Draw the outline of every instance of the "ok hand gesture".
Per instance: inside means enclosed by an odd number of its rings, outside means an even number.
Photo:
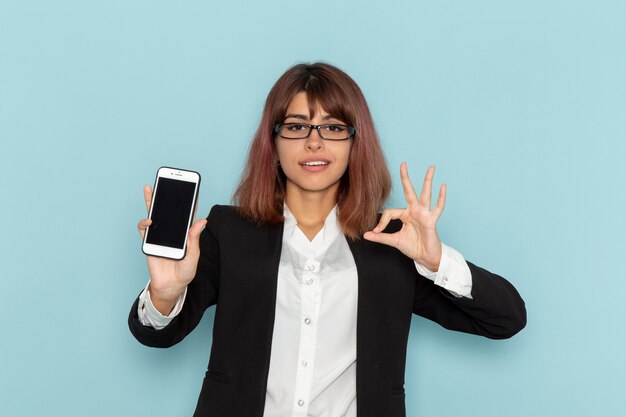
[[[446,184],[441,185],[436,205],[431,210],[432,181],[436,167],[432,166],[427,170],[420,196],[418,197],[409,179],[406,163],[402,162],[400,170],[401,179],[407,206],[406,208],[385,209],[377,226],[372,230],[364,234],[365,239],[395,247],[408,257],[432,271],[437,271],[441,260],[442,246],[436,228],[436,224],[445,206],[446,192]],[[381,233],[392,219],[401,219],[403,228],[394,233]]]

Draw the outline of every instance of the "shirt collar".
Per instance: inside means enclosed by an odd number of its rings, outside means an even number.
[[[285,219],[283,236],[285,241],[288,241],[299,246],[306,246],[314,248],[318,251],[322,251],[326,247],[330,245],[341,232],[341,228],[337,216],[337,205],[335,205],[326,218],[323,227],[317,234],[312,241],[309,241],[302,231],[297,226],[297,221],[285,203],[283,215]]]

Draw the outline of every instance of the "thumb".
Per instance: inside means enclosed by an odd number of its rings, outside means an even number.
[[[192,226],[189,231],[188,240],[188,252],[192,254],[192,256],[196,256],[200,251],[199,247],[199,243],[200,235],[202,231],[205,227],[207,223],[207,219],[202,219],[202,220],[195,222]]]
[[[362,236],[367,240],[374,242],[384,244],[396,248],[398,247],[398,241],[396,233],[391,234],[387,233],[376,233],[369,231]]]

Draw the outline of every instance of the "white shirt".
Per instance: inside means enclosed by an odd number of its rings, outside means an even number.
[[[286,206],[282,249],[278,273],[276,309],[264,417],[356,417],[356,334],[358,279],[354,259],[338,222],[335,207],[328,216],[323,227],[311,242],[304,234]],[[454,295],[471,298],[471,273],[462,255],[444,244],[439,270],[435,273],[416,263],[417,271]],[[152,306],[147,287],[140,296],[139,317],[141,323],[159,329],[165,327],[181,310],[187,292],[181,296],[170,315],[164,317]]]
[[[286,207],[282,249],[278,274],[276,312],[267,390],[264,417],[356,416],[356,328],[358,284],[356,266],[347,242],[338,225],[335,207],[328,216],[322,228],[311,242],[298,227],[293,216]]]

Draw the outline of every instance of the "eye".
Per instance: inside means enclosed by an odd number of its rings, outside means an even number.
[[[294,124],[286,124],[285,127],[286,127],[288,131],[299,132],[304,130],[307,129],[307,126],[302,124],[298,124],[292,123]]]
[[[332,125],[324,125],[323,129],[326,131],[334,133],[342,133],[346,131],[346,126],[340,125],[330,124]]]

